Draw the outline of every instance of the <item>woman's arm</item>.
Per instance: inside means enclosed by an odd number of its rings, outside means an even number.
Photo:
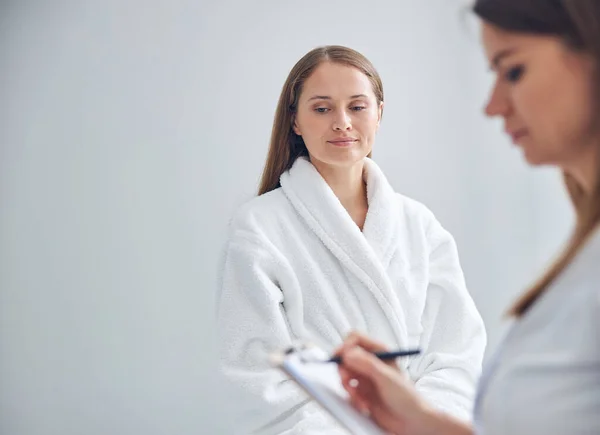
[[[431,407],[418,393],[409,378],[392,363],[386,364],[371,354],[376,351],[386,351],[385,347],[363,335],[356,333],[351,333],[337,353],[343,358],[339,368],[343,386],[349,394],[352,403],[361,412],[370,414],[371,418],[382,428],[396,435],[472,435],[473,431],[468,424]]]
[[[308,403],[306,395],[280,372],[269,365],[269,353],[290,346],[294,338],[288,324],[281,287],[291,282],[294,278],[287,262],[264,241],[247,231],[234,231],[228,244],[222,266],[218,302],[217,320],[220,352],[219,367],[231,392],[231,399],[227,404],[232,420],[238,425],[236,433],[278,434],[292,435],[299,433],[310,435],[321,434],[339,434],[346,433],[313,403]]]
[[[421,318],[422,332],[419,344],[424,353],[411,360],[407,372],[415,382],[416,389],[436,408],[466,421],[471,420],[476,386],[480,375],[486,340],[484,324],[466,287],[464,276],[460,265],[455,240],[431,214],[427,237],[429,245],[429,279],[424,310]]]

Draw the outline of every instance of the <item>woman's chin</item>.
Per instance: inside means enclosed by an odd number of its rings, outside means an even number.
[[[537,167],[538,166],[543,166],[551,164],[545,159],[541,158],[541,156],[531,153],[524,152],[524,158],[526,162],[528,165]]]
[[[342,167],[347,167],[352,166],[358,163],[363,161],[368,154],[363,152],[359,153],[353,152],[347,153],[332,153],[335,155],[331,155],[329,152],[327,155],[311,155],[311,161],[318,161],[329,166]]]

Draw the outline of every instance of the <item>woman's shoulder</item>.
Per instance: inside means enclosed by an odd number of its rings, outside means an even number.
[[[600,228],[594,231],[590,236],[587,242],[583,246],[578,254],[573,261],[570,267],[580,279],[590,285],[592,291],[596,293],[600,298],[600,267],[597,266],[600,264]],[[568,268],[565,274],[569,272]]]
[[[425,204],[408,196],[402,194],[396,193],[400,207],[402,224],[406,233],[406,238],[419,239],[424,240],[432,250],[440,246],[449,244],[455,246],[455,241],[453,235],[436,216],[432,210]]]
[[[267,226],[276,218],[286,214],[289,208],[289,203],[280,187],[264,194],[251,198],[237,207],[232,216],[229,222],[229,227],[230,231],[257,229]]]
[[[409,196],[396,192],[396,197],[399,204],[400,210],[404,218],[410,222],[416,222],[429,228],[430,225],[438,222],[434,214],[430,208],[423,203]]]

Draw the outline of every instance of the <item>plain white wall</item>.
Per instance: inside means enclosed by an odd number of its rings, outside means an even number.
[[[369,56],[383,77],[386,96],[385,113],[374,156],[396,189],[426,203],[456,238],[469,287],[488,325],[491,351],[502,334],[501,314],[517,293],[534,277],[566,236],[572,218],[558,179],[552,171],[527,169],[519,154],[500,133],[501,124],[483,119],[481,110],[491,79],[481,53],[476,29],[460,3],[446,0],[265,2],[225,1],[56,1],[51,3],[4,1],[0,7],[0,384],[0,434],[227,434],[227,410],[219,386],[214,377],[214,295],[217,261],[224,239],[227,220],[236,207],[254,194],[265,156],[276,101],[288,71],[305,52],[322,44],[345,44]]]

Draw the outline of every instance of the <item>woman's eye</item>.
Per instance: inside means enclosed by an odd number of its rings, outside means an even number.
[[[356,111],[361,111],[367,108],[363,106],[355,106],[351,108],[353,109],[351,110]]]
[[[319,108],[315,108],[315,111],[319,113],[326,113],[328,110],[328,108],[320,107]]]
[[[517,82],[522,76],[525,70],[523,66],[518,66],[511,68],[506,72],[505,77],[507,81],[512,82]]]

